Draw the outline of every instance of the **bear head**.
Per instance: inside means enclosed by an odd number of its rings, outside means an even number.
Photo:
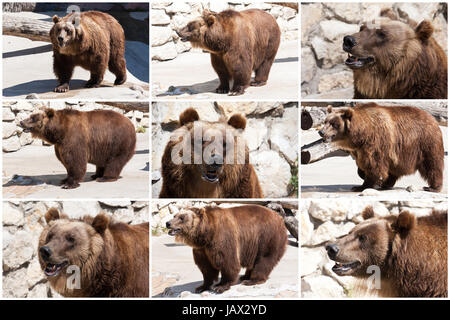
[[[385,8],[381,13],[381,17],[372,21],[362,24],[359,31],[354,34],[345,36],[343,40],[343,50],[348,53],[348,58],[345,62],[345,65],[354,70],[369,68],[375,68],[378,70],[387,72],[402,61],[414,61],[420,53],[422,49],[421,45],[427,45],[430,38],[433,32],[433,28],[430,22],[425,20],[418,25],[410,19],[407,23],[398,20],[393,11]]]
[[[43,140],[51,144],[57,143],[62,137],[64,131],[61,127],[60,115],[53,109],[44,107],[39,109],[39,111],[33,113],[27,118],[19,122],[19,126],[23,129],[23,132],[30,132],[33,138],[38,138]]]
[[[330,105],[327,109],[328,114],[320,131],[319,129],[319,134],[325,142],[334,142],[341,141],[346,139],[348,130],[353,116],[353,111],[351,107],[345,108],[340,108],[335,111]]]
[[[54,24],[50,31],[50,37],[54,48],[63,53],[73,44],[81,38],[82,34],[81,20],[79,14],[73,13],[63,18],[59,18],[57,15],[53,16],[53,20]]]
[[[103,238],[109,225],[109,218],[101,213],[94,218],[90,217],[86,217],[82,220],[77,220],[69,219],[65,214],[60,214],[56,208],[50,208],[44,217],[47,223],[39,238],[38,252],[39,262],[44,273],[48,278],[52,285],[57,284],[56,289],[61,292],[58,288],[66,288],[66,280],[78,268],[81,272],[81,276],[85,272],[92,272],[95,265],[95,261],[103,249],[104,242]]]
[[[350,233],[340,238],[335,242],[326,244],[326,250],[329,258],[337,263],[331,268],[336,274],[341,276],[348,275],[364,277],[368,275],[368,268],[376,266],[381,270],[391,254],[394,238],[398,236],[403,239],[409,234],[416,224],[416,217],[412,214],[406,211],[401,212],[398,216],[390,216],[382,218],[376,217],[372,207],[366,207],[363,212],[364,221],[360,223],[351,230]]]
[[[246,118],[239,114],[234,114],[228,120],[223,117],[217,121],[201,121],[196,110],[189,108],[180,114],[179,121],[179,128],[175,130],[170,139],[174,144],[171,151],[171,161],[176,165],[186,166],[185,168],[191,171],[193,175],[201,177],[203,181],[212,184],[218,183],[226,177],[231,177],[235,175],[235,169],[249,163],[249,153],[247,145],[243,135],[243,131],[246,125]]]
[[[166,228],[169,230],[168,234],[175,237],[175,241],[185,243],[192,246],[198,246],[201,238],[204,236],[204,227],[201,223],[205,221],[206,217],[205,208],[196,208],[192,207],[183,209],[178,213],[172,219],[166,223]]]
[[[200,48],[207,51],[214,52],[220,52],[225,50],[227,41],[226,40],[227,33],[225,32],[226,26],[226,22],[224,18],[224,13],[216,13],[208,10],[204,10],[202,16],[191,21],[183,28],[176,31],[181,41],[185,42],[189,41],[193,47]]]

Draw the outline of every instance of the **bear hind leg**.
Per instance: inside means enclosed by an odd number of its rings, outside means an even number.
[[[126,70],[126,62],[124,58],[122,57],[110,57],[109,65],[109,69],[116,77],[114,84],[115,85],[120,85],[126,82],[127,77]]]
[[[119,177],[122,170],[125,165],[129,160],[131,157],[127,155],[122,155],[115,157],[111,158],[104,168],[103,175],[100,177],[96,178],[97,183],[98,182],[111,182],[116,181]]]
[[[427,182],[429,186],[422,188],[426,191],[433,192],[440,192],[442,188],[443,182],[443,169],[444,165],[442,159],[433,159],[429,160],[424,160],[422,164],[418,168],[420,174]]]
[[[100,167],[98,166],[97,165],[95,174],[90,177],[94,180],[95,180],[95,179],[103,177],[105,168],[104,167]]]
[[[252,86],[264,86],[267,82],[270,70],[275,58],[275,56],[274,56],[264,60],[260,66],[255,70],[255,76],[254,80],[250,82],[251,87]]]

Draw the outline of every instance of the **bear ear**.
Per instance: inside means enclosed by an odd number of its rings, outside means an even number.
[[[333,109],[331,105],[329,105],[326,110],[328,114],[329,113],[332,113],[333,111]]]
[[[199,116],[196,110],[192,108],[189,108],[185,110],[180,114],[179,121],[180,126],[184,126],[186,124],[199,120]]]
[[[202,15],[204,20],[208,26],[210,26],[214,24],[216,20],[215,13],[207,9],[205,9]]]
[[[416,27],[415,31],[417,38],[423,41],[424,41],[428,40],[431,36],[434,30],[434,29],[430,21],[426,20],[424,20]]]
[[[351,107],[347,107],[349,108],[344,109],[342,115],[343,118],[346,119],[351,120],[351,119],[353,115],[353,109]]]
[[[59,211],[55,208],[53,207],[49,209],[45,215],[45,219],[47,223],[47,224],[54,220],[56,220],[60,219]]]
[[[402,211],[398,216],[396,220],[392,225],[392,229],[404,235],[406,234],[415,227],[416,223],[416,219],[415,215],[407,211]]]
[[[241,129],[244,130],[246,126],[246,118],[243,116],[239,114],[235,114],[229,119],[227,123],[231,126],[237,129]]]
[[[390,8],[385,8],[381,10],[380,15],[382,17],[386,17],[392,20],[398,20],[398,18],[394,11]]]
[[[49,108],[45,108],[45,113],[48,118],[52,118],[55,114],[55,111],[53,109]]]
[[[60,18],[56,15],[55,14],[52,18],[53,23],[55,24],[59,22],[60,20]]]
[[[369,206],[367,207],[363,210],[362,215],[365,221],[366,220],[376,217],[375,216],[375,211],[374,213],[373,207]]]
[[[92,226],[96,231],[98,233],[102,235],[103,235],[109,224],[109,219],[106,215],[102,214],[98,214],[94,219],[92,222]]]

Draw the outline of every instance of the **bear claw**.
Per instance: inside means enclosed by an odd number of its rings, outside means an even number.
[[[62,93],[70,91],[69,90],[69,85],[67,84],[64,84],[60,85],[56,87],[55,86],[54,92]]]

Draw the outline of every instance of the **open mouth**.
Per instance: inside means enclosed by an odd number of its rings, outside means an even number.
[[[68,263],[69,262],[65,261],[62,263],[58,264],[54,264],[48,263],[45,268],[44,271],[45,275],[48,276],[57,276],[60,272]]]
[[[356,262],[346,263],[342,263],[336,262],[334,266],[332,267],[332,271],[339,275],[345,275],[350,273],[359,267],[362,264],[358,261],[354,261]]]
[[[214,169],[210,170],[206,169],[206,171],[204,170],[202,170],[202,179],[208,182],[213,183],[217,183],[219,180],[218,174],[219,175],[218,171]]]
[[[24,127],[22,127],[24,133],[28,133],[31,132],[31,129]]]
[[[170,229],[168,233],[170,236],[174,236],[180,233],[181,233],[181,229],[177,228],[178,229]]]
[[[359,69],[363,67],[371,64],[375,62],[375,59],[372,57],[360,57],[354,56],[349,53],[348,56],[344,64],[353,69]]]

